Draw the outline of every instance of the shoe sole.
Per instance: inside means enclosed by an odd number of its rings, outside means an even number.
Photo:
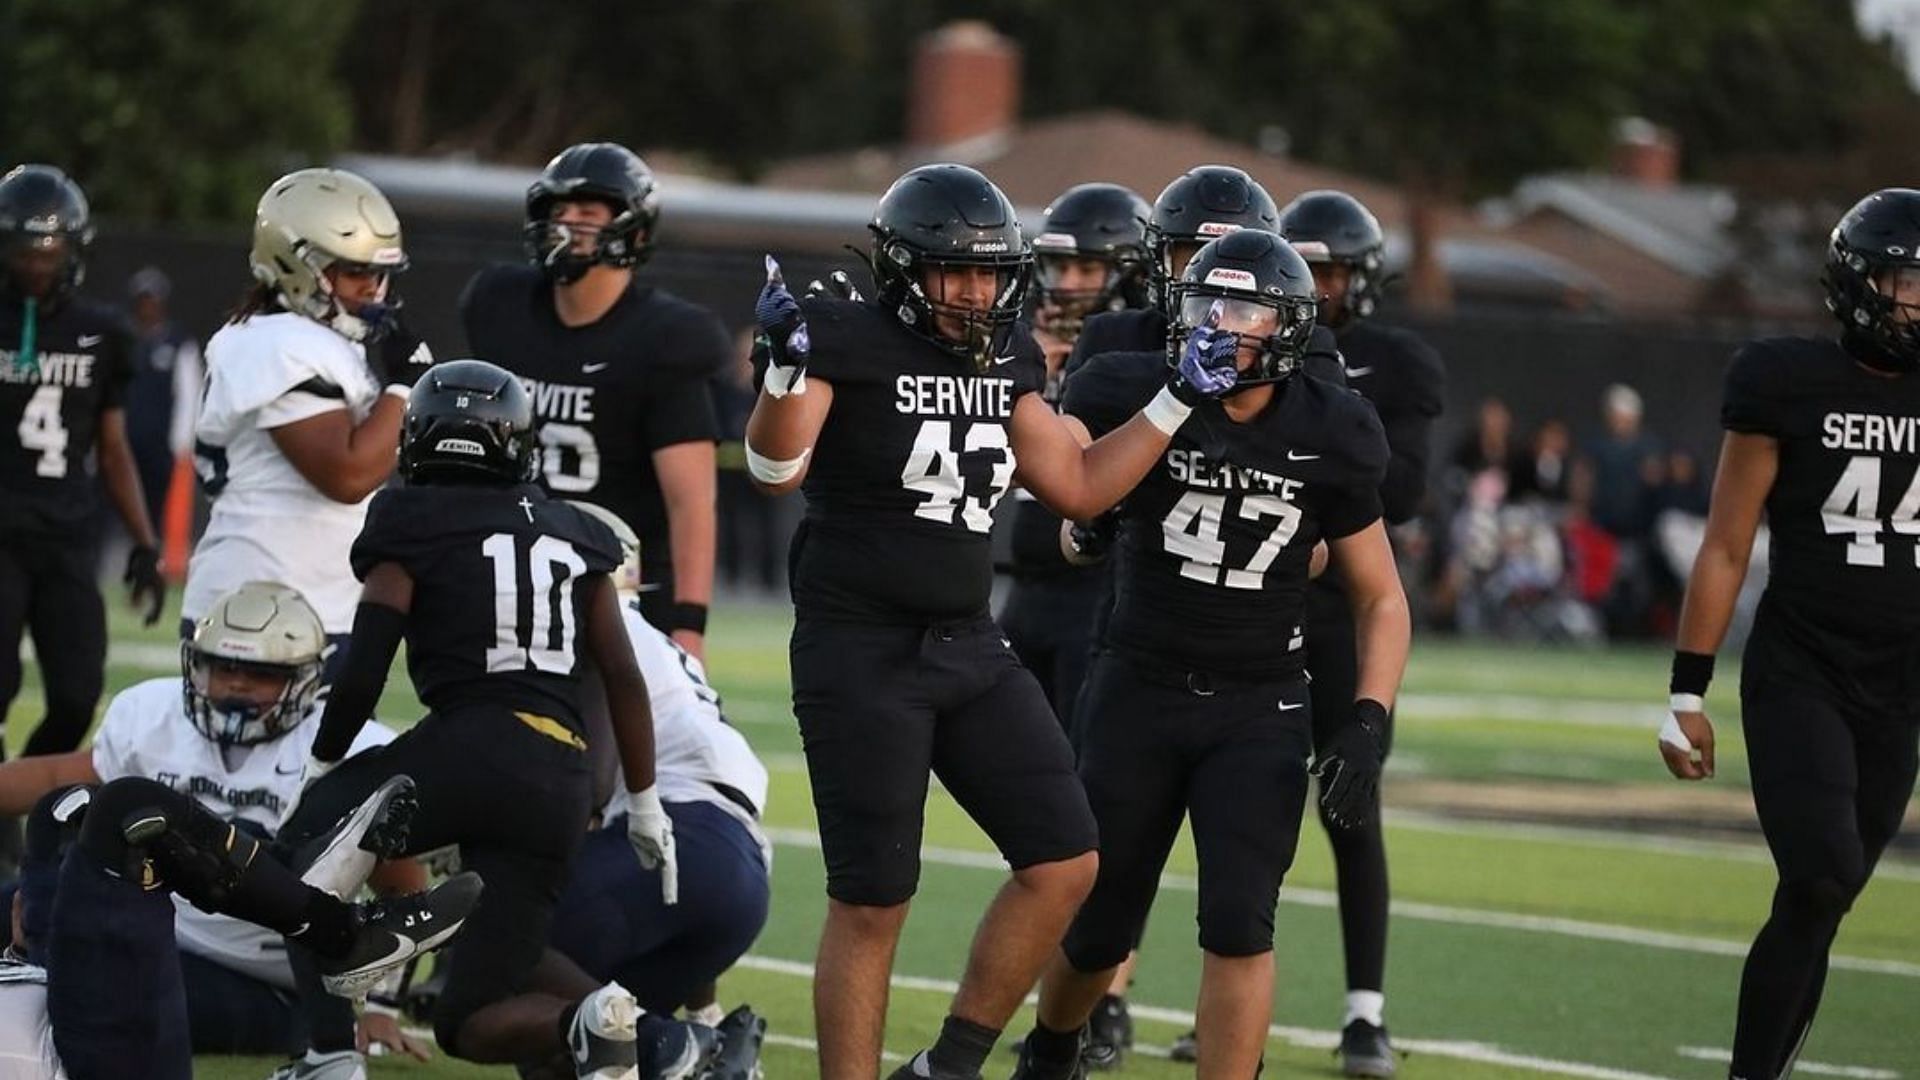
[[[586,1023],[587,1016],[584,1000],[581,1009],[577,1011],[574,1023],[580,1026],[590,1044],[594,1040],[606,1043],[622,1043],[632,1047],[637,1023],[642,1012],[629,992],[606,995],[597,1005],[600,1020],[607,1033],[596,1033]],[[574,1063],[578,1080],[639,1080],[638,1066],[619,1063],[602,1066],[591,1072],[577,1072],[584,1064],[575,1057]],[[571,1058],[574,1038],[570,1031],[568,1040]],[[595,997],[603,992],[595,990]]]
[[[398,934],[394,935],[397,940],[412,943],[412,948],[403,954],[386,958],[371,967],[349,972],[324,975],[322,980],[326,990],[335,996],[358,997],[378,983],[387,973],[411,960],[434,950],[460,930],[465,920],[464,916],[451,926],[417,942]]]
[[[1348,1058],[1343,1062],[1342,1075],[1351,1078],[1370,1078],[1370,1080],[1390,1080],[1395,1074],[1395,1064],[1391,1059],[1371,1058]]]
[[[413,780],[403,774],[388,779],[339,826],[322,851],[308,865],[301,876],[303,882],[343,900],[358,890],[378,860],[394,858],[405,852],[412,818],[419,806]],[[350,889],[341,885],[340,881],[358,879]]]

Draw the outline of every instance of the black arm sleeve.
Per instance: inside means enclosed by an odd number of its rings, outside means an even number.
[[[337,762],[345,757],[358,733],[373,712],[382,693],[389,669],[404,633],[406,616],[395,608],[377,604],[361,603],[357,608],[348,653],[340,675],[332,686],[311,753],[323,762]]]

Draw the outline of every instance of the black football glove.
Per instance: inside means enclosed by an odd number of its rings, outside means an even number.
[[[1383,765],[1381,734],[1387,721],[1387,711],[1380,703],[1371,699],[1361,699],[1355,703],[1353,720],[1335,732],[1329,743],[1319,754],[1313,771],[1320,784],[1322,806],[1329,821],[1340,828],[1355,828],[1365,824],[1377,810],[1378,791]]]
[[[1202,400],[1223,397],[1236,386],[1238,374],[1236,364],[1240,338],[1235,332],[1218,329],[1222,311],[1222,302],[1215,301],[1202,323],[1189,331],[1177,364],[1169,375],[1168,386],[1180,401],[1190,406],[1199,404]]]
[[[165,602],[166,584],[159,570],[159,553],[154,547],[139,545],[130,551],[122,581],[129,587],[131,600],[137,605],[145,598],[146,610],[143,616],[143,625],[152,626],[159,620]]]
[[[1110,510],[1089,522],[1070,522],[1068,541],[1075,557],[1083,564],[1091,564],[1104,560],[1110,552],[1117,533],[1118,516]]]
[[[435,360],[430,348],[420,337],[395,318],[380,337],[366,346],[370,364],[385,386],[412,387],[424,372],[434,364]]]
[[[824,297],[860,303],[864,298],[845,271],[832,271],[824,283],[819,279],[812,279],[807,286],[806,295],[810,298]]]
[[[755,304],[756,322],[760,330],[759,343],[763,343],[766,362],[760,369],[762,387],[769,396],[779,400],[789,394],[804,395],[806,387],[805,375],[810,353],[810,335],[798,302],[789,290],[777,261],[769,254],[765,259],[767,280]]]

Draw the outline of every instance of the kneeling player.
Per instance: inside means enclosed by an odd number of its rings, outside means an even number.
[[[406,854],[458,844],[462,865],[488,880],[467,946],[455,951],[434,1022],[439,1043],[451,1054],[479,1062],[535,1062],[570,1047],[582,1076],[616,1076],[633,1067],[635,1004],[616,983],[580,1001],[522,990],[545,945],[552,908],[587,829],[592,794],[578,700],[581,661],[590,659],[605,684],[627,785],[628,837],[643,860],[665,864],[664,890],[673,894],[671,825],[654,791],[652,735],[646,696],[607,573],[619,562],[618,542],[601,523],[533,487],[535,445],[530,398],[516,378],[492,364],[465,359],[436,366],[424,374],[409,397],[398,464],[407,486],[378,493],[352,553],[352,566],[365,583],[348,657],[328,702],[307,768],[309,786],[282,831],[282,842],[297,846],[395,774],[413,777],[419,800]],[[340,761],[377,701],[403,636],[414,685],[430,714],[377,752]],[[312,1016],[314,1049],[280,1075],[311,1076],[353,1054],[352,1031]],[[298,952],[294,961],[306,1000],[317,1000]]]
[[[1747,344],[1728,368],[1722,412],[1724,439],[1704,541],[1687,586],[1670,689],[1672,717],[1660,735],[1660,750],[1674,776],[1694,781],[1714,775],[1714,736],[1702,700],[1748,566],[1749,552],[1763,512],[1772,531],[1771,572],[1744,654],[1740,691],[1754,802],[1779,875],[1770,916],[1750,948],[1741,986],[1729,1077],[1771,1080],[1789,1075],[1820,1003],[1834,934],[1899,826],[1913,792],[1920,753],[1920,713],[1914,695],[1920,668],[1920,586],[1911,527],[1920,504],[1920,446],[1912,437],[1920,417],[1920,190],[1886,189],[1869,196],[1845,214],[1832,233],[1824,279],[1830,308],[1841,320],[1839,339],[1773,338]]]
[[[1088,682],[1080,770],[1103,838],[1100,874],[1042,985],[1038,1025],[1026,1042],[1016,1077],[1077,1077],[1081,1031],[1137,937],[1182,818],[1191,818],[1200,874],[1199,942],[1205,954],[1197,1016],[1200,1077],[1244,1079],[1258,1070],[1271,1008],[1273,921],[1278,889],[1293,857],[1315,751],[1300,629],[1312,548],[1325,538],[1350,584],[1360,662],[1352,720],[1321,752],[1322,797],[1342,825],[1371,815],[1380,765],[1379,730],[1397,689],[1408,647],[1408,615],[1383,526],[1377,488],[1388,455],[1380,424],[1364,400],[1296,369],[1313,331],[1316,295],[1306,262],[1276,235],[1245,229],[1202,246],[1172,290],[1170,349],[1233,358],[1240,374],[1233,393],[1194,410],[1158,464],[1122,504],[1115,605],[1107,645]],[[1124,421],[1163,379],[1163,353],[1107,353],[1070,379],[1064,409],[1098,436]]]
[[[27,878],[17,905],[15,944],[36,967],[6,971],[6,982],[44,980],[44,1019],[8,1012],[6,1028],[50,1029],[53,1052],[35,1054],[39,1065],[15,1074],[36,1080],[141,1077],[182,1080],[193,1075],[189,1031],[170,891],[208,912],[218,912],[276,930],[316,952],[329,991],[355,996],[395,968],[458,932],[481,891],[478,875],[462,873],[429,893],[366,905],[348,905],[284,868],[244,831],[216,817],[191,798],[155,781],[128,777],[99,787],[71,786],[51,791],[36,808]],[[25,995],[8,995],[7,1008],[32,1010],[37,1003]],[[78,828],[70,847],[61,855],[60,830]],[[322,872],[339,869],[327,860]]]

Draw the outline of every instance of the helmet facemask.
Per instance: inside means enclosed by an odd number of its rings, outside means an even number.
[[[1223,307],[1218,325],[1223,328],[1248,327],[1246,331],[1234,330],[1241,350],[1251,349],[1256,356],[1252,365],[1241,370],[1230,396],[1248,388],[1283,381],[1298,368],[1308,346],[1316,320],[1317,306],[1312,301],[1293,297],[1258,296],[1178,281],[1172,288],[1172,318],[1168,337],[1169,362],[1175,364],[1190,332],[1204,322],[1215,303]]]
[[[642,223],[639,214],[599,200],[565,200],[555,196],[533,201],[534,216],[523,228],[523,243],[527,257],[555,284],[568,285],[579,281],[596,265],[631,269],[643,260],[647,245],[641,234]],[[604,224],[558,221],[553,213],[568,201],[588,201],[607,206],[614,211],[614,216]]]
[[[322,664],[318,657],[295,665],[264,663],[212,655],[187,642],[182,645],[183,688],[188,718],[203,736],[222,746],[251,746],[276,739],[297,726],[311,707],[319,689]],[[250,676],[256,680],[278,680],[281,688],[271,701],[265,703],[254,697],[216,688],[216,681],[234,682],[232,676]]]
[[[1138,261],[1127,262],[1113,255],[1082,253],[1072,249],[1046,249],[1036,243],[1034,276],[1037,287],[1035,326],[1069,343],[1077,339],[1087,318],[1098,313],[1120,310],[1127,306],[1123,290],[1129,274],[1139,269]],[[1067,288],[1064,283],[1074,263],[1097,263],[1103,269],[1102,282],[1094,288]]]
[[[1322,324],[1334,329],[1372,315],[1377,308],[1378,294],[1383,283],[1383,257],[1379,249],[1370,249],[1356,257],[1333,256],[1325,242],[1302,240],[1293,242],[1293,246],[1312,267],[1332,266],[1345,267],[1348,272],[1346,286],[1337,304],[1330,302],[1330,297],[1323,294],[1320,305]]]
[[[1032,255],[1025,250],[965,256],[943,255],[937,259],[921,257],[905,243],[887,243],[875,256],[875,270],[883,301],[892,303],[900,321],[944,350],[969,361],[975,371],[983,373],[1012,351],[1014,333],[1032,279]],[[946,296],[944,268],[988,267],[994,270],[993,298],[985,309]]]
[[[1920,302],[1902,302],[1897,298],[1903,291],[1910,297],[1920,298],[1920,262],[1900,263],[1873,259],[1837,244],[1830,258],[1828,275],[1829,307],[1841,316],[1846,334],[1868,345],[1867,356],[1858,357],[1864,364],[1884,370],[1903,373],[1920,370]]]

